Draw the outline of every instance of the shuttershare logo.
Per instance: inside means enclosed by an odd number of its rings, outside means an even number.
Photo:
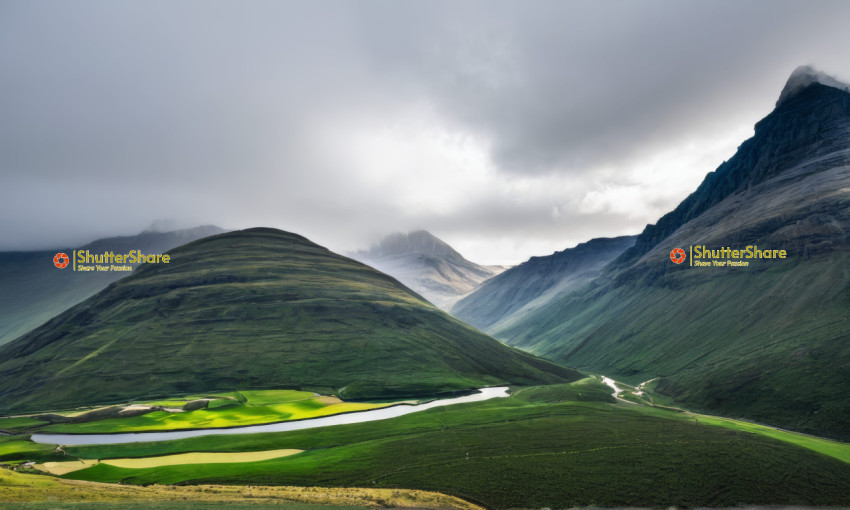
[[[787,258],[787,251],[775,249],[761,249],[756,245],[749,245],[741,249],[728,247],[712,248],[703,245],[701,246],[690,246],[688,255],[683,248],[674,248],[670,253],[670,260],[676,264],[682,264],[687,258],[691,267],[723,267],[727,268],[748,267],[751,260],[774,260]]]
[[[127,272],[132,271],[136,264],[170,264],[170,254],[146,254],[139,250],[132,250],[126,253],[116,253],[108,250],[101,253],[92,253],[88,250],[73,250],[71,258],[65,252],[58,252],[52,260],[56,268],[62,269],[72,264],[72,271],[93,272],[103,272],[108,271]]]
[[[674,248],[670,253],[670,259],[676,264],[680,264],[685,261],[686,257],[685,251],[681,248]]]
[[[53,264],[54,262],[55,267],[61,269],[67,267],[70,261],[68,254],[60,252],[55,255],[53,259]]]

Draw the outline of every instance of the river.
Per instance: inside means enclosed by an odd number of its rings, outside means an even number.
[[[317,418],[238,427],[152,432],[119,433],[111,434],[33,434],[31,440],[36,443],[65,445],[69,446],[119,444],[140,442],[164,441],[211,435],[226,435],[292,431],[337,425],[360,423],[394,418],[437,407],[465,403],[478,402],[496,398],[509,397],[508,387],[481,388],[478,393],[459,397],[436,400],[417,405],[401,404],[388,407],[364,411],[338,414]]]

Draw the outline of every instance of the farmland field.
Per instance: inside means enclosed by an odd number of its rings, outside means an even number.
[[[42,428],[41,432],[70,433],[104,433],[234,427],[313,418],[347,412],[362,411],[386,406],[391,404],[344,402],[332,397],[318,396],[311,392],[288,390],[240,391],[246,402],[224,398],[212,399],[208,408],[185,412],[155,411],[144,415],[126,418],[114,418],[81,423],[65,423],[53,424]],[[173,399],[165,402],[181,405],[200,396],[179,400]],[[163,405],[157,401],[147,405]],[[228,393],[216,396],[232,397]]]

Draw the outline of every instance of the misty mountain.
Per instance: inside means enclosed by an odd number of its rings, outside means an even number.
[[[368,250],[349,253],[351,257],[394,277],[441,309],[448,311],[456,301],[473,290],[484,281],[504,271],[505,266],[483,266],[468,260],[446,243],[424,230],[420,230],[407,233],[398,233],[390,234]]]
[[[529,313],[556,299],[580,288],[598,276],[604,267],[634,244],[636,236],[622,236],[614,238],[597,238],[548,256],[534,257],[486,281],[476,290],[456,303],[451,311],[454,316],[488,333],[496,333],[516,322]]]
[[[636,242],[588,286],[532,312],[496,336],[512,344],[581,369],[599,371],[634,384],[659,377],[656,390],[693,408],[766,422],[774,425],[846,439],[850,438],[850,415],[846,395],[850,389],[850,137],[850,95],[845,86],[834,87],[805,67],[795,71],[774,111],[756,124],[754,137],[742,143],[735,155],[706,177],[697,190],[655,224],[647,226]],[[750,259],[747,266],[695,267],[690,259],[679,266],[670,261],[671,249],[682,248],[690,257],[690,247],[786,249],[786,259]]]
[[[52,261],[57,252],[64,252],[70,257],[74,248],[65,247],[54,250],[19,252],[0,252],[0,342],[0,346],[40,325],[49,319],[94,294],[120,278],[127,276],[127,272],[73,272],[69,266],[63,269],[56,268]],[[99,253],[106,251],[125,253],[131,250],[140,250],[144,253],[160,253],[194,240],[224,232],[221,228],[213,226],[201,226],[193,228],[166,232],[147,231],[134,236],[124,236],[100,239],[75,249]]]
[[[256,228],[208,237],[171,250],[169,264],[144,264],[133,273],[0,349],[0,412],[63,407],[238,388],[312,388],[351,398],[388,398],[429,395],[501,384],[529,385],[573,381],[582,377],[579,373],[504,345],[442,312],[391,277],[317,245],[300,236],[273,229]]]

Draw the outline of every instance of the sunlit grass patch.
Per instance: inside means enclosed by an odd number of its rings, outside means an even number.
[[[60,476],[96,465],[99,461],[95,459],[85,460],[80,459],[78,460],[70,461],[48,462],[36,464],[34,467],[39,470]]]
[[[344,402],[335,397],[317,396],[311,392],[287,390],[240,391],[243,400],[247,399],[246,403],[228,398],[213,399],[207,408],[178,413],[163,411],[156,411],[139,416],[122,418],[111,418],[81,423],[62,423],[45,426],[41,430],[45,432],[78,433],[106,433],[236,427],[314,418],[348,412],[363,411],[391,405],[387,403]],[[235,394],[222,394],[228,397],[238,398]]]
[[[246,398],[248,404],[257,405],[275,404],[280,403],[311,398],[315,396],[312,392],[296,390],[250,390],[238,392]]]
[[[159,401],[153,401],[139,402],[140,404],[152,406],[160,406],[168,408],[182,408],[189,400],[161,400]]]
[[[247,452],[197,452],[138,458],[123,458],[102,460],[103,463],[117,467],[136,469],[192,464],[242,463],[249,462],[255,462],[294,455],[303,451],[298,449],[279,449],[274,450]]]
[[[844,443],[805,435],[788,431],[779,430],[771,427],[727,418],[694,414],[699,423],[723,427],[769,437],[801,446],[846,462],[850,464],[850,443]]]
[[[0,459],[5,460],[24,459],[29,454],[44,454],[52,451],[55,447],[51,445],[39,444],[20,439],[27,436],[17,436],[17,438],[12,440],[0,442]]]

